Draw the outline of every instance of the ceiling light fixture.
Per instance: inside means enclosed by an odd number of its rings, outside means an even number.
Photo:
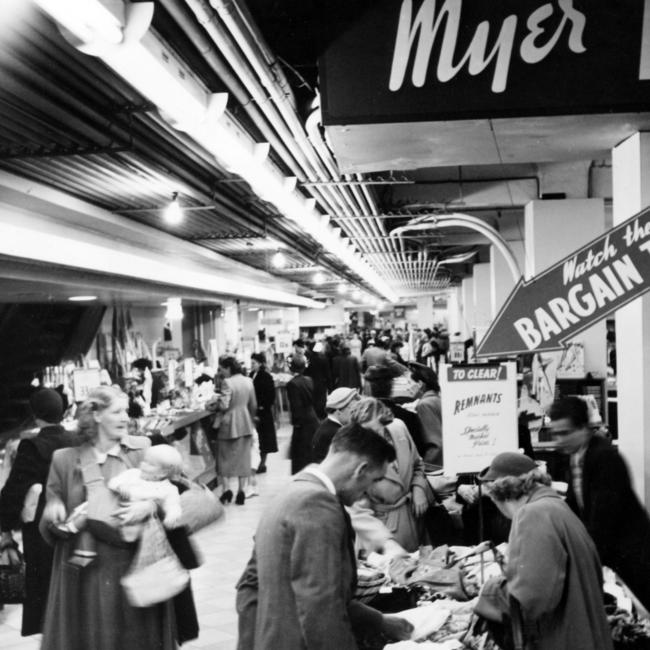
[[[352,294],[352,298],[355,302],[359,302],[361,299],[362,295],[360,290],[356,289],[355,289]]]
[[[337,290],[339,294],[345,294],[347,290],[347,286],[343,283],[339,283],[337,287]]]
[[[319,271],[312,276],[312,279],[313,283],[317,285],[321,285],[325,282],[325,278],[324,274]]]
[[[167,223],[171,225],[179,225],[183,221],[184,215],[178,201],[178,192],[173,192],[171,201],[164,211],[164,218]]]
[[[91,295],[83,295],[79,296],[72,296],[68,298],[69,301],[78,302],[88,302],[93,301],[97,299],[97,296]]]
[[[273,256],[271,260],[271,263],[274,268],[284,268],[287,262],[286,257],[281,251],[277,251]]]

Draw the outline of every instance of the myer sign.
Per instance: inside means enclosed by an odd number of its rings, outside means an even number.
[[[403,0],[399,17],[389,82],[390,91],[398,91],[404,83],[409,63],[414,54],[410,82],[416,87],[424,87],[430,66],[434,67],[437,80],[443,83],[450,82],[465,66],[470,75],[477,76],[492,67],[491,91],[498,94],[506,89],[512,58],[519,56],[526,64],[535,64],[545,60],[554,49],[566,45],[571,52],[578,54],[585,52],[584,39],[586,15],[573,6],[573,0],[558,0],[557,5],[546,2],[521,18],[513,12],[501,19],[480,21],[475,27],[469,45],[464,49],[459,45],[463,0],[424,0],[416,14],[413,0]],[[438,38],[440,43],[436,61],[433,50]],[[525,26],[518,30],[520,20]]]
[[[566,341],[650,289],[650,209],[646,209],[575,252],[530,281],[520,280],[479,345],[477,352],[478,357],[491,357],[517,353],[535,352],[559,349]]]
[[[457,119],[618,111],[623,112],[650,107],[650,0],[630,0],[625,2],[609,0],[378,0],[363,18],[341,35],[321,58],[320,70],[323,86],[325,124],[342,124]]]

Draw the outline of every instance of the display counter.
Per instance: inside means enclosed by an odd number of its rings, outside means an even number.
[[[189,477],[207,483],[215,477],[215,459],[209,443],[209,427],[206,419],[214,414],[210,411],[201,408],[193,410],[177,410],[162,414],[154,414],[142,419],[139,429],[139,433],[146,435],[160,434],[182,454],[185,470]]]

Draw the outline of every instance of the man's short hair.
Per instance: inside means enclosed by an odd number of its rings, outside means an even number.
[[[378,466],[395,461],[396,455],[394,447],[382,436],[356,423],[346,425],[340,428],[333,438],[330,448],[335,453],[346,452],[358,455],[368,460],[371,465]]]
[[[411,369],[411,379],[417,382],[422,381],[428,389],[436,392],[440,392],[440,387],[438,377],[435,371],[425,365],[417,363],[411,363],[409,365]]]
[[[552,421],[560,420],[565,418],[570,420],[574,427],[579,428],[588,426],[589,420],[589,414],[587,404],[584,400],[576,396],[569,396],[558,399],[552,404],[549,412],[549,416]]]
[[[305,358],[301,355],[293,355],[290,364],[290,372],[299,373],[303,373],[306,368],[306,362]]]

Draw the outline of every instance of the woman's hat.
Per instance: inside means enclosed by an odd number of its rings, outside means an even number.
[[[49,388],[42,388],[31,395],[29,399],[30,408],[35,417],[49,423],[58,423],[62,420],[65,409],[63,398],[56,390]]]
[[[524,454],[513,452],[503,452],[494,457],[489,467],[484,468],[478,476],[479,480],[484,481],[493,481],[500,478],[509,477],[517,477],[527,473],[537,468],[536,463],[530,458]]]
[[[344,408],[352,401],[359,398],[358,389],[346,387],[341,387],[334,390],[327,396],[326,407],[328,409],[336,410]]]

